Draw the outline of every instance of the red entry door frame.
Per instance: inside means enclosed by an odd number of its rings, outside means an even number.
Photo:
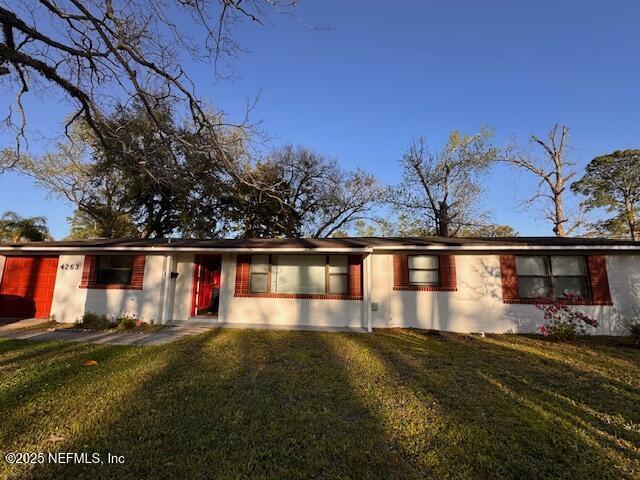
[[[194,268],[194,276],[192,296],[191,316],[217,316],[219,307],[219,298],[221,274],[221,255],[197,255],[195,259]]]

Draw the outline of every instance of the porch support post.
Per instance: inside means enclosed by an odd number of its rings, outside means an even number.
[[[174,289],[172,288],[173,284],[173,279],[170,277],[174,267],[174,262],[173,255],[169,254],[165,256],[163,282],[162,313],[160,323],[165,324],[172,320],[172,312]]]
[[[363,304],[364,312],[363,325],[367,330],[368,332],[372,332],[371,309],[371,252],[363,257]]]

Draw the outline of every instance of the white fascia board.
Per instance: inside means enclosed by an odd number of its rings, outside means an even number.
[[[22,252],[27,253],[59,253],[138,252],[156,254],[177,253],[181,252],[192,253],[271,253],[275,252],[284,253],[385,253],[403,251],[435,251],[468,253],[488,253],[508,251],[595,251],[628,252],[640,252],[640,247],[628,245],[576,245],[572,246],[548,245],[498,245],[494,246],[472,245],[447,246],[443,245],[418,246],[412,245],[400,246],[378,246],[362,248],[335,247],[329,248],[229,248],[167,247],[121,247],[117,246],[107,247],[87,247],[25,246],[0,246],[0,253]]]

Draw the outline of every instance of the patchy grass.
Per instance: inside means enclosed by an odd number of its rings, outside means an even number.
[[[489,336],[483,338],[451,334],[435,336],[409,330],[377,331],[373,335],[235,330],[214,331],[159,347],[134,347],[0,340],[0,444],[4,451],[50,452],[99,452],[105,460],[107,452],[125,457],[124,465],[9,465],[0,459],[0,478],[421,478],[640,478],[640,351],[620,344],[620,340],[592,338],[570,343],[553,343],[539,338],[519,336]],[[98,365],[85,366],[86,360],[96,360]]]

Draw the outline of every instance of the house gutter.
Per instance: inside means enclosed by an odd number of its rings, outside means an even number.
[[[306,253],[310,252],[325,253],[388,253],[410,251],[428,251],[489,253],[507,251],[589,251],[632,252],[640,252],[640,246],[624,245],[565,245],[498,245],[494,246],[484,245],[471,245],[449,246],[444,245],[406,246],[399,245],[395,246],[379,246],[352,248],[346,247],[326,247],[284,248],[270,247],[251,248],[245,247],[238,248],[224,247],[170,247],[164,246],[156,247],[114,246],[97,247],[93,246],[82,247],[74,246],[0,246],[0,252],[4,253],[19,252],[48,252],[81,253],[104,252],[139,252],[160,254],[184,252],[189,253],[268,253],[272,252],[293,253]]]
[[[640,246],[622,245],[605,246],[601,245],[568,245],[564,246],[558,245],[507,245],[487,246],[483,245],[451,246],[431,245],[433,246],[381,246],[373,247],[374,252],[412,251],[459,251],[484,252],[507,251],[520,251],[524,250],[543,251],[572,250],[586,250],[591,251],[595,250],[602,251],[636,251],[640,252]]]

